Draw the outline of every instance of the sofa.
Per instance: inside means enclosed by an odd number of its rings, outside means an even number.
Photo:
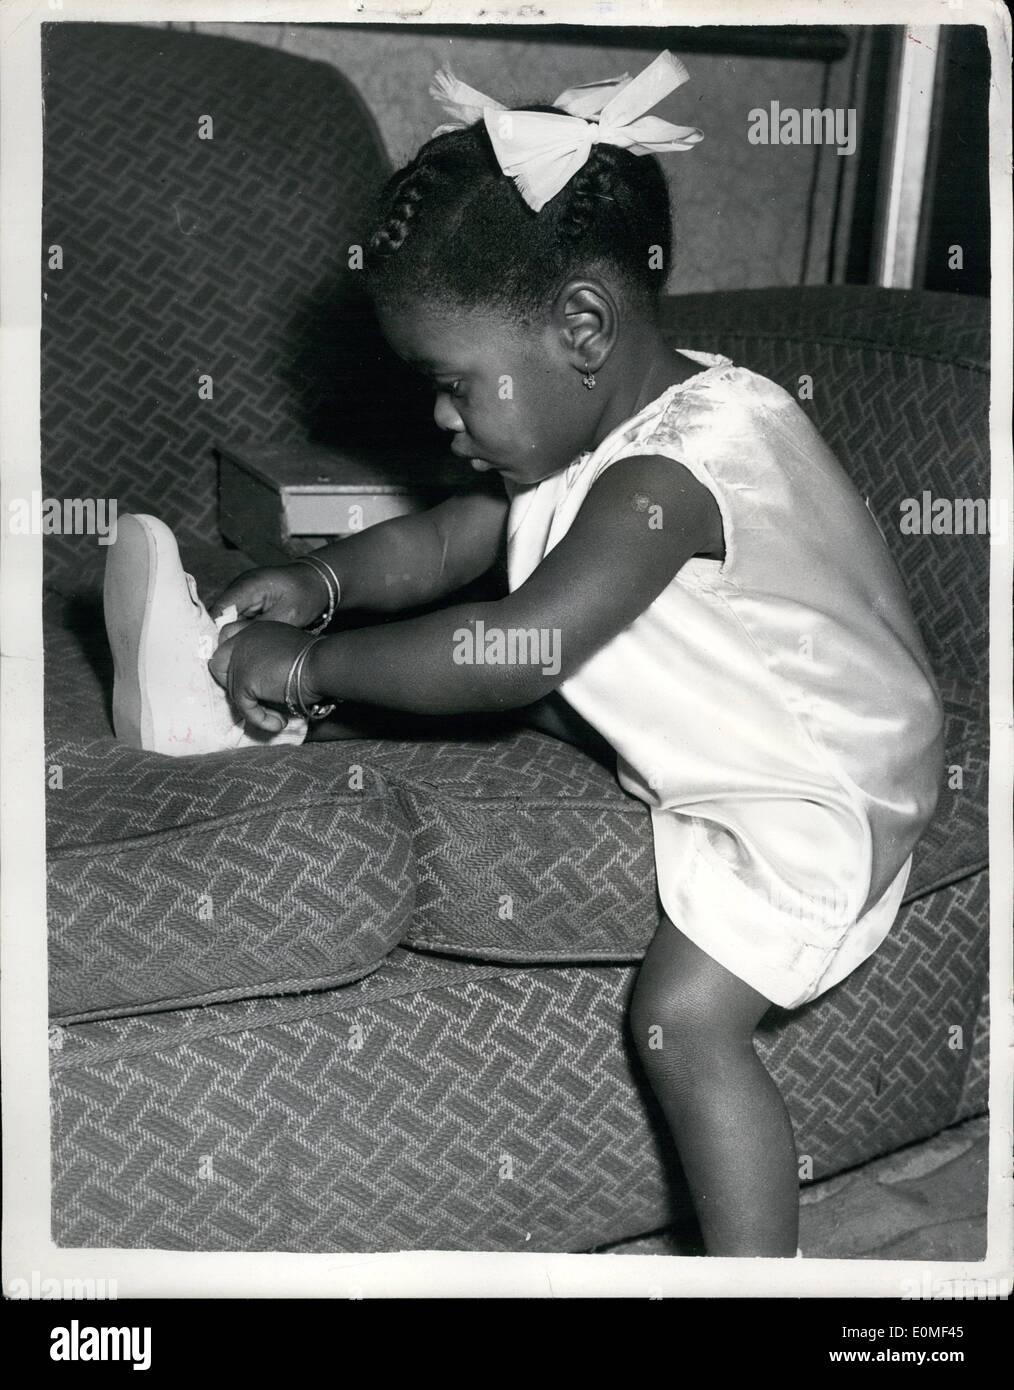
[[[58,1246],[233,1251],[592,1251],[684,1219],[690,1207],[676,1157],[628,1033],[626,1001],[659,915],[648,809],[620,789],[607,760],[517,721],[377,724],[368,737],[173,759],[118,744],[111,731],[111,666],[100,615],[103,548],[93,534],[44,538],[45,683],[53,1239]],[[60,22],[44,26],[45,128],[43,247],[62,246],[62,264],[43,269],[42,488],[45,497],[108,498],[168,522],[206,599],[250,563],[216,529],[216,445],[418,438],[421,469],[437,445],[426,402],[385,353],[347,263],[388,162],[371,117],[348,81],[331,67],[231,39],[141,26]],[[674,296],[663,307],[673,345],[724,353],[795,391],[866,496],[906,580],[946,704],[947,772],[936,816],[918,849],[905,903],[887,942],[852,975],[810,1006],[767,1014],[756,1042],[793,1115],[803,1183],[820,1180],[987,1110],[987,717],[988,536],[904,534],[898,522],[904,498],[988,496],[988,304],[966,297],[854,287],[813,287]],[[213,116],[213,139],[197,136],[201,116]]]

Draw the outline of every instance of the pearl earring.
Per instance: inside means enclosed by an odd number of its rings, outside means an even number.
[[[582,376],[583,385],[589,390],[594,389],[596,383],[596,379],[594,375],[588,368],[586,363],[584,373]]]

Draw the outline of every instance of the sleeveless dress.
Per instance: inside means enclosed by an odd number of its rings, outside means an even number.
[[[942,711],[938,691],[899,575],[879,528],[838,461],[792,397],[773,382],[712,353],[681,351],[707,369],[668,390],[564,470],[530,486],[505,482],[508,494],[508,583],[515,591],[567,532],[588,492],[603,470],[627,456],[660,455],[677,461],[712,493],[722,514],[725,560],[692,558],[633,623],[601,647],[558,687],[560,694],[616,749],[619,784],[650,807],[659,898],[671,921],[706,953],[775,1004],[792,1008],[822,994],[879,947],[897,915],[911,867],[911,851],[934,810],[942,767]]]

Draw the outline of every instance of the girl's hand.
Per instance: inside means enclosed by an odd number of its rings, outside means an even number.
[[[232,704],[252,727],[268,733],[278,733],[287,726],[288,718],[276,706],[285,709],[285,686],[294,661],[301,650],[311,640],[305,632],[293,626],[271,621],[229,624],[223,631],[221,643],[208,663],[210,674],[226,691]]]
[[[255,619],[287,624],[301,629],[321,618],[328,606],[328,590],[323,578],[311,565],[293,564],[286,566],[257,568],[246,572],[233,581],[218,597],[208,610],[212,618],[217,618],[230,605],[235,605],[238,619]]]

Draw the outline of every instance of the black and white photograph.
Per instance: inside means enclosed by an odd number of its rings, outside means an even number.
[[[159,1358],[93,1329],[100,1300],[146,1297],[820,1297],[1004,1300],[1011,1291],[1011,900],[1010,18],[989,0],[753,6],[630,0],[512,6],[85,4],[5,4],[3,630],[5,1300],[78,1299],[47,1354],[54,1361]],[[957,1335],[911,1340],[829,1339],[822,1360],[962,1361]]]

